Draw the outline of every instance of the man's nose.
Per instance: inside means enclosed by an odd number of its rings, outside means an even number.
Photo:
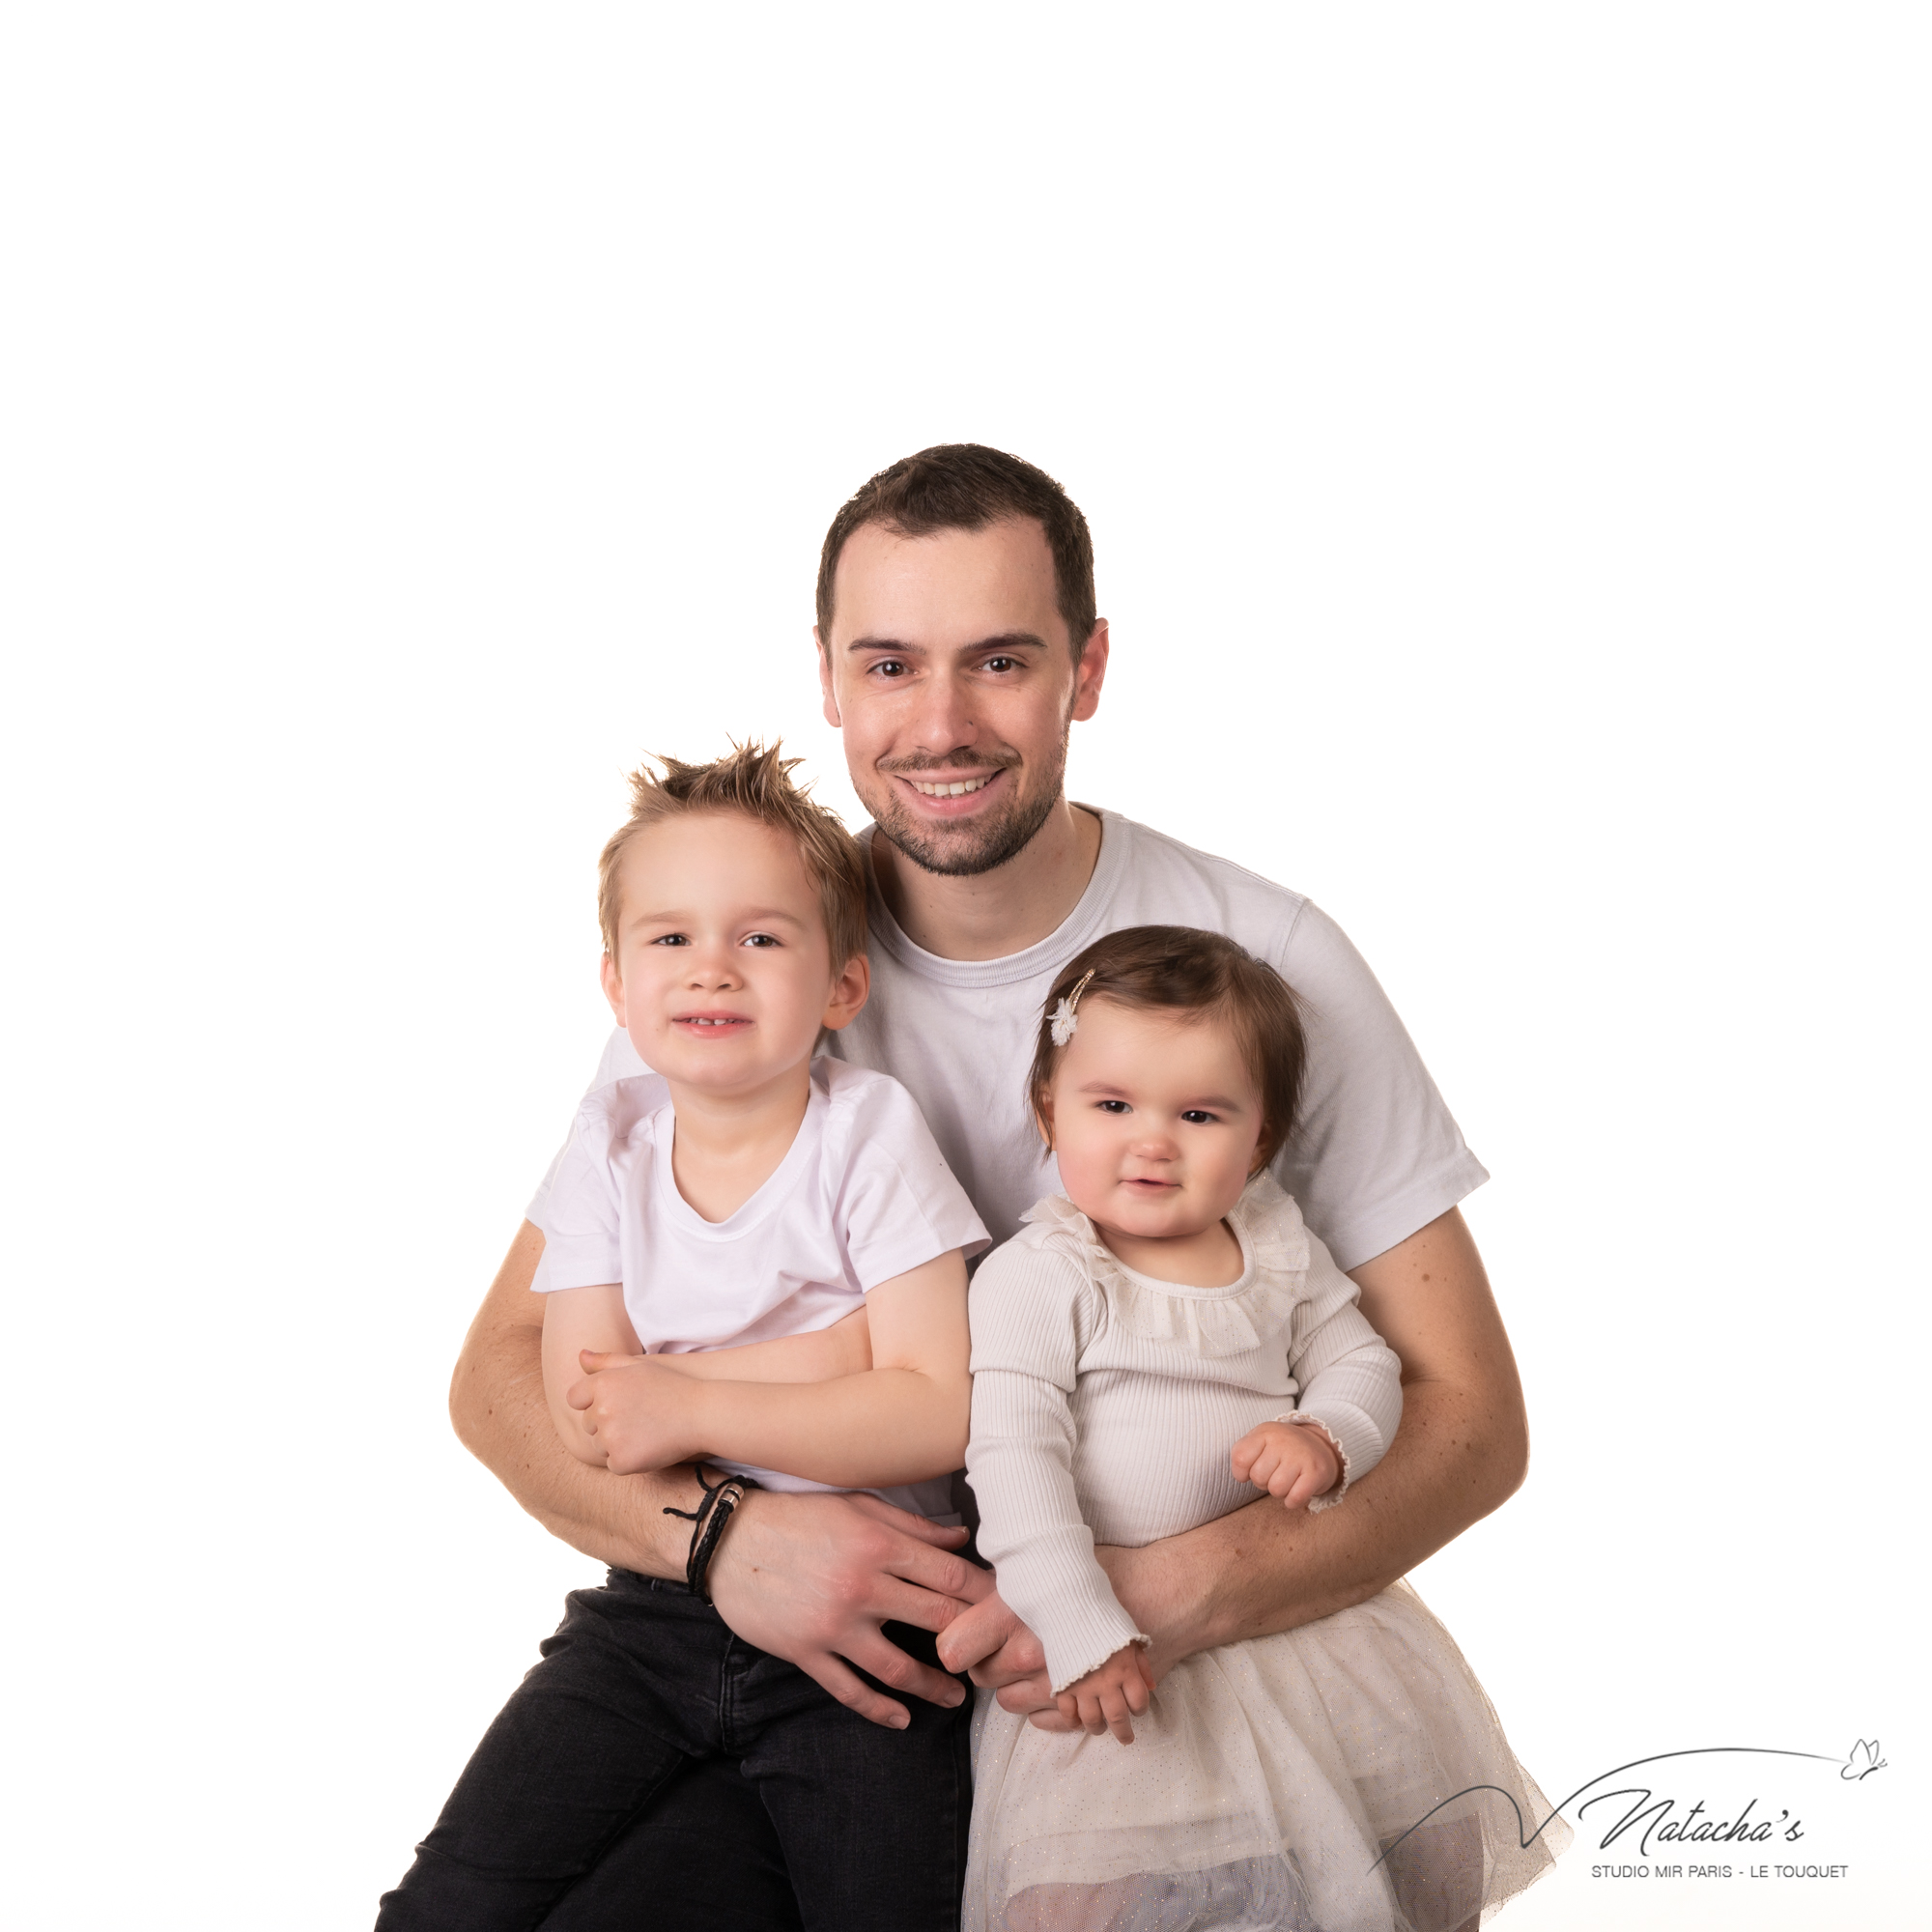
[[[922,751],[937,755],[971,747],[977,740],[977,724],[973,717],[968,685],[949,670],[942,670],[923,681],[916,714],[912,722],[912,735]]]

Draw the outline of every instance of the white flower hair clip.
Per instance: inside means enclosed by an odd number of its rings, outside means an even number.
[[[1063,1047],[1068,1043],[1076,1031],[1078,1003],[1095,970],[1091,968],[1074,986],[1068,994],[1061,999],[1050,1016],[1049,1025],[1053,1045]]]

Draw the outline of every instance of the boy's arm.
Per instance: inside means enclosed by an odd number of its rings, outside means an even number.
[[[933,1525],[867,1496],[754,1493],[740,1507],[706,1579],[723,1617],[743,1640],[797,1665],[835,1697],[876,1723],[904,1728],[904,1707],[863,1682],[850,1664],[897,1692],[950,1708],[961,1701],[957,1682],[906,1654],[880,1633],[887,1620],[933,1631],[990,1591],[990,1577],[954,1552],[965,1532]],[[691,1524],[663,1515],[666,1506],[690,1511],[703,1499],[689,1466],[621,1477],[579,1462],[565,1449],[549,1414],[542,1386],[541,1341],[545,1298],[529,1291],[544,1245],[541,1231],[525,1221],[466,1337],[450,1388],[450,1413],[459,1437],[545,1528],[600,1563],[676,1581],[685,1576]]]
[[[1134,1549],[1108,1548],[1099,1552],[1122,1604],[1153,1637],[1151,1659],[1158,1674],[1188,1655],[1221,1643],[1290,1629],[1369,1599],[1503,1502],[1520,1484],[1527,1461],[1527,1432],[1517,1368],[1475,1245],[1459,1211],[1452,1209],[1384,1254],[1349,1272],[1360,1289],[1362,1312],[1403,1363],[1404,1409],[1394,1442],[1378,1466],[1350,1494],[1348,1507],[1311,1516],[1264,1499],[1181,1535]],[[999,1687],[1008,1709],[1042,1712],[1050,1703],[1038,1642],[995,1597],[959,1616],[940,1638],[941,1657],[951,1669],[973,1666],[976,1680]]]
[[[555,1291],[545,1296],[542,1341],[543,1380],[548,1407],[564,1446],[582,1462],[602,1466],[607,1461],[605,1450],[586,1428],[582,1415],[566,1402],[567,1392],[583,1378],[581,1355],[585,1351],[622,1355],[640,1354],[640,1347],[625,1308],[621,1285],[611,1284]]]
[[[591,1373],[569,1391],[612,1470],[623,1473],[713,1456],[764,1466],[850,1489],[906,1483],[947,1474],[964,1461],[970,1397],[964,1258],[955,1249],[869,1291],[867,1297],[872,1369],[814,1383],[713,1380],[681,1373],[661,1356],[628,1359]]]
[[[684,1375],[713,1381],[767,1382],[820,1382],[872,1369],[868,1315],[864,1306],[824,1329],[724,1349],[660,1353],[654,1360]]]

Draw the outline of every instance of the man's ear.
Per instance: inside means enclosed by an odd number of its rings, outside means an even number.
[[[864,952],[853,955],[834,980],[821,1019],[822,1026],[833,1031],[840,1031],[853,1020],[865,1005],[869,993],[869,960]]]
[[[623,986],[614,962],[608,952],[602,956],[600,972],[601,984],[619,1027],[625,1029],[628,1025]]]
[[[1109,633],[1107,619],[1096,620],[1076,666],[1073,701],[1069,716],[1072,721],[1079,722],[1090,719],[1096,713],[1109,657]]]
[[[815,624],[812,633],[817,651],[822,698],[822,713],[829,724],[835,728],[842,728],[841,720],[834,692],[828,644]]]

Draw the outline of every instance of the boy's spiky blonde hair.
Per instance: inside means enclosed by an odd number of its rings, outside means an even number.
[[[809,877],[817,888],[835,974],[867,947],[865,855],[832,810],[815,804],[789,775],[801,760],[782,758],[778,741],[767,748],[756,742],[734,746],[730,755],[705,764],[689,764],[669,756],[656,758],[661,774],[645,764],[631,775],[632,815],[607,841],[599,865],[599,916],[606,952],[616,962],[621,902],[620,864],[625,848],[641,830],[670,817],[702,812],[737,812],[792,838]]]

